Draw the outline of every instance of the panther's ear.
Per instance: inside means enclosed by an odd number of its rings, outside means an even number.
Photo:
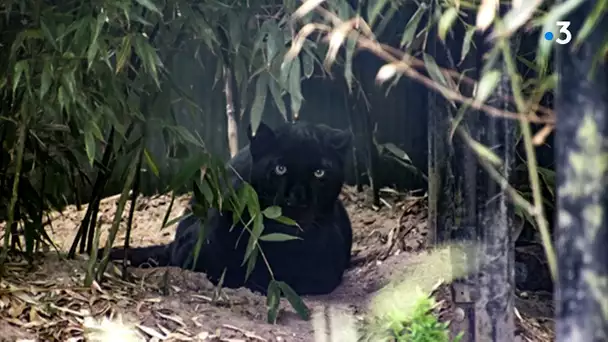
[[[275,146],[276,138],[274,133],[271,128],[262,122],[260,122],[259,126],[254,135],[251,125],[248,125],[247,134],[248,138],[250,142],[250,152],[253,158],[257,159],[267,153]]]
[[[352,136],[350,132],[344,130],[332,129],[328,135],[328,141],[331,147],[337,151],[340,155],[345,156],[350,148],[352,141]]]

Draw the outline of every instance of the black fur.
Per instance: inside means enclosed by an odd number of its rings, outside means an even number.
[[[278,232],[299,236],[301,240],[274,242],[259,241],[263,253],[270,265],[276,279],[286,282],[300,295],[329,293],[339,285],[350,262],[352,239],[351,225],[346,211],[338,196],[344,181],[343,169],[345,158],[351,142],[350,134],[322,125],[300,123],[284,124],[274,131],[262,123],[254,136],[248,131],[250,144],[239,152],[229,163],[240,176],[251,184],[258,194],[262,209],[268,206],[277,205],[281,207],[284,215],[297,221],[301,229],[264,218],[264,234]],[[233,222],[231,213],[221,213],[213,209],[209,211],[206,226],[206,240],[200,252],[195,271],[205,272],[210,280],[216,285],[225,267],[226,271],[223,285],[232,288],[243,286],[265,294],[270,280],[266,265],[260,255],[249,279],[245,282],[245,266],[241,266],[249,236],[248,232],[243,232],[243,225],[237,225],[230,231]],[[174,242],[166,246],[155,246],[130,249],[128,258],[133,266],[140,266],[150,259],[157,262],[151,266],[171,265],[190,269],[192,265],[192,254],[200,228],[200,221],[193,215],[179,222]],[[111,259],[123,259],[124,249],[113,249]],[[240,178],[232,174],[233,185],[237,188],[241,183]]]

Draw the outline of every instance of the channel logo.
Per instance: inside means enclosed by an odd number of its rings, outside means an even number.
[[[572,40],[572,35],[568,28],[572,22],[568,21],[556,21],[556,25],[559,29],[557,36],[552,32],[549,31],[544,33],[545,40],[550,41],[554,40],[556,37],[555,41],[557,44],[564,45],[568,43]]]

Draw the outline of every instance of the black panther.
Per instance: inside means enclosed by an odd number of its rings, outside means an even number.
[[[347,212],[338,197],[344,181],[344,162],[351,143],[350,133],[321,125],[299,122],[282,124],[273,131],[262,122],[254,136],[248,128],[249,144],[227,163],[233,185],[237,191],[243,180],[247,181],[257,192],[261,208],[276,205],[282,207],[282,215],[297,221],[299,227],[283,224],[265,217],[263,234],[282,233],[297,236],[301,239],[276,242],[259,240],[259,245],[271,268],[275,279],[286,282],[300,295],[321,294],[330,293],[340,284],[345,270],[349,267],[352,242],[352,228]],[[243,287],[265,294],[271,278],[264,260],[258,255],[257,262],[249,278],[245,280],[246,265],[242,266],[249,235],[242,223],[233,227],[232,213],[209,209],[205,226],[206,237],[201,248],[194,270],[205,273],[212,283],[217,285],[224,270],[223,286],[232,288]],[[180,220],[173,243],[166,246],[154,246],[130,249],[128,257],[132,266],[141,266],[151,259],[155,261],[154,266],[174,266],[192,269],[193,250],[197,241],[201,222],[196,216],[192,215]],[[111,251],[111,259],[123,259],[124,253],[122,247]]]

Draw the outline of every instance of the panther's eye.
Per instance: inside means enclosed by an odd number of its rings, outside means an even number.
[[[283,175],[287,172],[287,168],[283,165],[279,165],[281,164],[277,165],[276,165],[274,170],[275,174],[279,175],[279,176]]]
[[[315,169],[314,176],[317,178],[321,178],[325,175],[325,171],[321,169],[317,169],[316,171]]]

